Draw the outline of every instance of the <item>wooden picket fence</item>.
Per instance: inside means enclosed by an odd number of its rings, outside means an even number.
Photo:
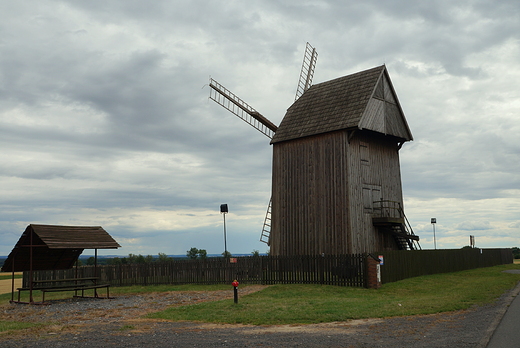
[[[382,256],[383,264],[379,267],[382,284],[416,276],[455,271],[513,263],[512,249],[457,249],[453,250],[390,251],[369,254],[310,256],[255,256],[231,258],[211,258],[203,260],[178,260],[137,264],[90,266],[82,266],[67,270],[33,271],[33,280],[40,280],[91,277],[98,276],[101,282],[117,286],[175,284],[229,284],[235,279],[244,284],[320,284],[359,287],[368,287],[367,258]],[[28,284],[29,272],[24,272],[24,284]]]
[[[100,277],[101,282],[117,286],[173,284],[188,284],[192,283],[206,284],[230,283],[235,279],[244,284],[287,284],[291,283],[310,284],[322,284],[361,287],[365,286],[365,255],[361,254],[354,255],[324,256],[293,256],[289,257],[273,256],[260,256],[240,257],[228,259],[224,258],[210,258],[203,260],[176,260],[164,262],[155,262],[139,264],[132,264],[93,266],[83,266],[67,270],[36,271],[32,274],[34,280],[60,279],[67,278]],[[28,272],[24,272],[24,279],[28,277]]]
[[[513,256],[510,248],[493,249],[465,248],[467,249],[416,250],[412,251],[389,251],[378,253],[377,256],[383,256],[383,265],[380,266],[381,271],[382,283],[387,283],[418,276],[460,271],[465,270],[513,263]]]

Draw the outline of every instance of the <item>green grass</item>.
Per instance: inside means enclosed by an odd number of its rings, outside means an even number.
[[[0,280],[12,279],[12,274],[0,274]],[[16,279],[18,278],[22,278],[22,274],[15,274],[14,278]]]
[[[0,320],[0,334],[9,332],[11,331],[20,330],[37,326],[40,326],[41,324],[30,323],[22,322],[4,321]]]
[[[310,285],[275,285],[258,292],[245,296],[240,296],[240,291],[244,286],[239,287],[239,303],[235,305],[231,299],[170,308],[164,311],[152,314],[146,317],[178,321],[183,320],[222,323],[238,323],[260,325],[291,324],[303,324],[360,319],[436,313],[463,309],[492,302],[506,291],[514,287],[520,280],[520,275],[501,272],[507,269],[520,269],[520,263],[458,272],[412,278],[393,283],[386,284],[378,290],[332,286]],[[175,285],[116,287],[110,289],[111,296],[155,292],[180,291],[201,291],[232,290],[228,284],[220,285]],[[23,329],[35,324],[0,321],[0,332]],[[45,299],[71,298],[71,291],[62,293],[49,293]],[[0,304],[6,304],[10,299],[12,294],[2,294],[0,298]],[[34,299],[38,301],[42,295],[35,290]],[[124,326],[122,330],[128,330],[132,328]]]
[[[303,324],[342,321],[352,319],[373,318],[436,313],[463,309],[492,302],[502,294],[516,285],[520,278],[520,274],[512,274],[501,272],[506,269],[520,269],[519,265],[506,265],[460,272],[412,278],[397,282],[386,284],[378,290],[314,285],[276,285],[259,292],[247,296],[239,297],[239,303],[235,304],[230,300],[203,303],[173,308],[146,316],[146,317],[178,321],[183,320],[222,323],[237,323],[259,325],[294,324]]]

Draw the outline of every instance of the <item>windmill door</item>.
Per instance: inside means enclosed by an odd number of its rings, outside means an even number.
[[[368,214],[372,214],[374,209],[374,202],[379,201],[382,199],[381,189],[381,185],[364,185],[363,188],[363,199],[364,213]]]

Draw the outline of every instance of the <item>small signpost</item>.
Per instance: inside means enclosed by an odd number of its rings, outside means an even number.
[[[239,283],[236,279],[232,282],[232,286],[234,287],[234,303],[237,304],[238,302],[238,287]]]

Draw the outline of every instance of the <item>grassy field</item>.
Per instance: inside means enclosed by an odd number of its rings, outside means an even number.
[[[187,306],[171,308],[148,316],[151,318],[198,321],[222,323],[238,323],[260,325],[287,324],[305,324],[348,320],[353,319],[374,318],[435,313],[465,309],[474,306],[492,302],[506,291],[514,287],[520,279],[520,275],[501,272],[507,269],[520,269],[520,265],[515,264],[460,272],[412,278],[393,283],[386,284],[378,290],[330,286],[310,285],[277,285],[239,299],[239,304],[234,304],[232,300],[204,303]]]
[[[0,280],[10,280],[12,279],[12,275],[11,273],[7,273],[1,272],[0,275]],[[13,278],[17,279],[22,278],[22,274],[21,272],[17,272],[16,274],[15,272],[15,277]]]
[[[502,272],[508,269],[520,269],[520,263],[459,272],[412,278],[393,283],[386,284],[378,290],[318,285],[275,285],[247,296],[240,297],[240,285],[239,290],[239,303],[235,304],[230,300],[207,302],[192,305],[170,308],[147,317],[158,319],[199,321],[221,323],[238,323],[260,325],[287,324],[306,324],[366,318],[375,318],[436,313],[463,309],[492,302],[506,291],[514,287],[520,280],[520,275]],[[153,292],[201,290],[205,291],[229,289],[230,285],[219,285],[209,286],[195,285],[173,286],[166,285],[160,286],[111,288],[111,295]],[[53,298],[67,298],[71,293],[52,293]],[[0,295],[0,304],[7,303],[11,294]],[[0,321],[0,333],[6,325],[17,325]]]

